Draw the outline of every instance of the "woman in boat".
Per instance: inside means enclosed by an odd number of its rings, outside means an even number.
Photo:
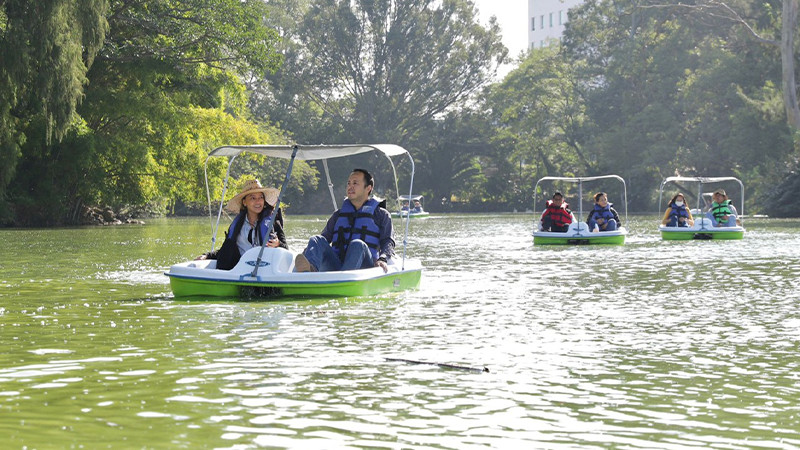
[[[567,232],[569,227],[573,220],[571,211],[569,209],[569,204],[563,201],[563,193],[556,191],[552,197],[552,199],[547,201],[546,208],[541,217],[541,231],[562,232]]]
[[[712,221],[713,226],[718,227],[734,227],[738,225],[737,211],[729,199],[724,189],[717,189],[712,196],[713,201],[706,216]]]
[[[224,242],[219,250],[201,255],[196,259],[217,259],[217,269],[226,270],[232,269],[246,251],[252,248],[261,246],[268,229],[268,222],[277,202],[279,191],[274,188],[264,188],[258,180],[252,179],[246,181],[241,191],[226,204],[226,210],[237,214],[226,233]],[[288,248],[283,227],[283,216],[279,207],[274,218],[273,228],[266,245],[273,248],[277,247]]]
[[[689,209],[686,207],[685,198],[682,193],[679,192],[673,196],[669,203],[662,220],[662,225],[670,227],[686,227],[694,225],[694,220]]]
[[[421,204],[419,200],[414,200],[414,206],[411,210],[412,213],[419,213],[423,212],[423,210]]]
[[[390,215],[377,199],[373,198],[374,178],[368,171],[356,167],[350,175],[347,184],[347,197],[340,208],[330,217],[321,235],[311,237],[303,253],[298,254],[295,259],[295,272],[311,272],[342,271],[381,267],[387,273],[389,260],[394,254],[395,243],[392,237],[393,229]]]
[[[622,225],[619,217],[616,211],[613,207],[613,204],[608,202],[607,194],[603,192],[599,192],[594,195],[595,205],[587,218],[586,222],[592,232],[599,231],[614,231]]]

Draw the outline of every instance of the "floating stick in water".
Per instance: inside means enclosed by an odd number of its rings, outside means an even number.
[[[480,368],[464,366],[450,364],[431,362],[422,361],[405,359],[399,358],[388,358],[387,356],[386,360],[396,362],[403,362],[412,364],[433,365],[443,368],[462,370],[477,372],[483,372],[488,373],[490,370],[486,367]]]

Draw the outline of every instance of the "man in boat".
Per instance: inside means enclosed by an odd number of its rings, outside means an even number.
[[[419,213],[423,212],[421,204],[419,200],[414,200],[414,208],[410,211],[413,213]]]
[[[547,200],[546,208],[541,217],[541,231],[563,232],[567,232],[570,224],[572,223],[572,215],[568,203],[564,202],[563,193],[556,191],[551,200]]]
[[[724,189],[717,189],[712,196],[713,201],[707,213],[707,215],[712,222],[713,226],[718,227],[735,227],[738,223],[737,212],[731,201],[728,198]]]
[[[389,212],[380,206],[378,200],[370,197],[375,184],[372,175],[364,169],[354,169],[348,178],[347,187],[347,198],[342,205],[329,219],[321,235],[310,238],[307,247],[295,258],[295,272],[323,271],[341,271],[375,267],[381,267],[386,273],[388,260],[393,256],[395,243],[392,237],[393,229]]]

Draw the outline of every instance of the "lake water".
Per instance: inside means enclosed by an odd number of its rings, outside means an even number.
[[[379,297],[300,300],[173,299],[164,272],[168,266],[208,249],[209,219],[163,219],[145,225],[44,230],[0,230],[0,344],[0,440],[9,448],[322,448],[637,448],[800,448],[800,220],[746,220],[747,235],[740,241],[662,242],[656,230],[657,216],[632,217],[625,247],[534,247],[530,234],[532,214],[497,215],[444,215],[411,222],[410,253],[424,262],[421,290]],[[288,216],[289,247],[299,249],[325,225],[322,217]],[[387,357],[464,366],[476,371],[391,361]]]

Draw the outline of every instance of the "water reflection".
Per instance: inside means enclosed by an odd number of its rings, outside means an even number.
[[[442,216],[412,223],[411,253],[422,258],[426,267],[421,290],[374,298],[259,301],[171,299],[162,270],[203,248],[207,222],[179,221],[127,229],[54,232],[13,239],[47,253],[42,241],[71,242],[70,258],[57,251],[47,255],[47,265],[33,254],[22,255],[17,268],[0,270],[4,301],[0,311],[0,339],[5,345],[0,361],[0,431],[15,446],[127,444],[137,446],[248,448],[451,448],[527,446],[536,448],[629,447],[651,448],[800,446],[798,356],[798,225],[791,221],[752,221],[744,241],[664,243],[649,225],[656,218],[631,217],[629,242],[623,247],[536,248],[530,237],[531,215]],[[314,218],[292,217],[289,244],[297,248],[323,224]],[[489,374],[386,360],[396,358],[490,368]],[[164,236],[174,235],[180,246],[164,246]]]

